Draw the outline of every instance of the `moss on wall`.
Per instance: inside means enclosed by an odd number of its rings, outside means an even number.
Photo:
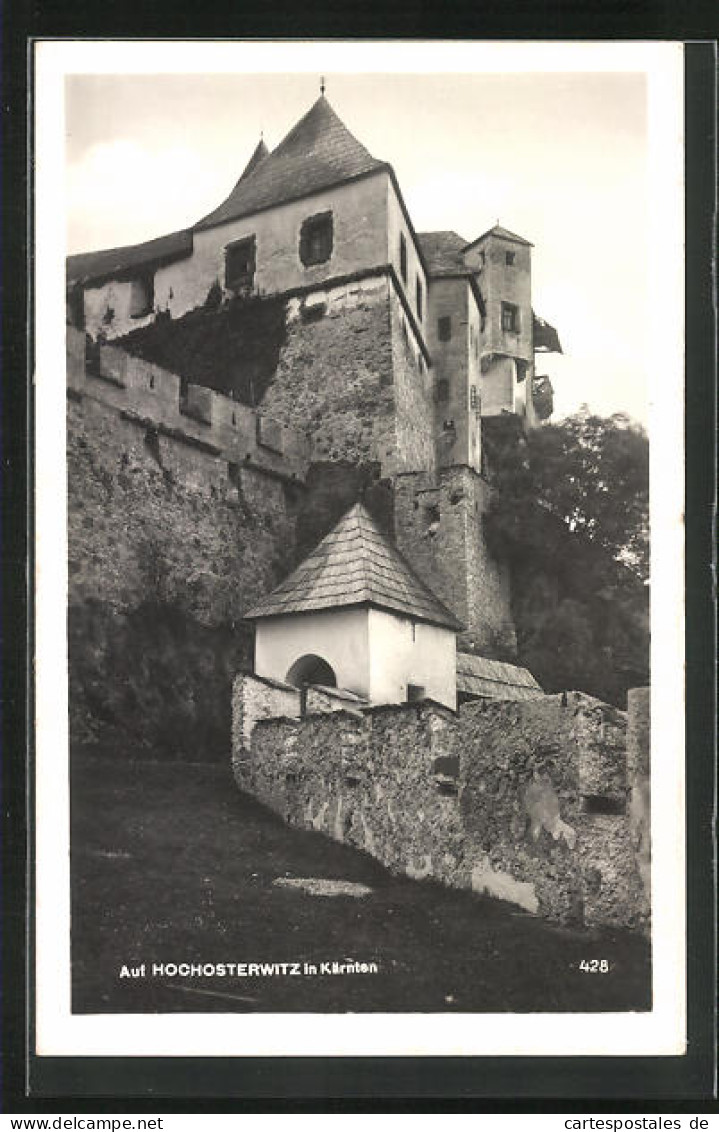
[[[157,435],[88,397],[68,404],[69,639],[71,732],[73,740],[100,739],[108,732],[121,731],[138,749],[195,760],[225,758],[230,744],[229,702],[231,676],[252,664],[251,630],[241,622],[244,611],[286,575],[293,561],[297,493],[276,479],[241,465],[232,476],[225,461],[175,439]]]
[[[169,369],[186,381],[199,384],[231,396],[248,405],[259,405],[276,371],[281,351],[286,342],[285,302],[281,297],[237,296],[223,306],[219,305],[211,289],[205,306],[174,320],[161,313],[151,324],[130,332],[115,343],[134,355]]]

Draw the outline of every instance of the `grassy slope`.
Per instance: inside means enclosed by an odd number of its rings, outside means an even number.
[[[596,1011],[648,1009],[650,998],[649,946],[629,933],[583,933],[562,929],[526,915],[506,903],[392,876],[369,857],[315,833],[288,829],[276,816],[238,792],[224,766],[130,761],[128,751],[78,756],[73,769],[73,1009],[78,1012],[275,1011],[352,1012],[371,1011]],[[118,979],[121,964],[200,962],[342,961],[348,959],[378,962],[380,974],[328,977]],[[369,898],[318,897],[272,885],[277,876],[338,878],[361,882],[374,889]],[[610,974],[584,974],[577,969],[581,958],[609,958]]]

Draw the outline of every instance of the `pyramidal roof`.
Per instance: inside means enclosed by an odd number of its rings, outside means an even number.
[[[245,615],[249,619],[334,609],[347,606],[368,605],[390,610],[415,619],[461,631],[463,626],[422,581],[379,528],[362,503],[357,503],[344,515],[333,529],[290,576]]]
[[[531,242],[499,225],[500,224],[496,224],[468,245],[466,250],[473,247],[481,241],[491,236],[496,236],[506,240],[530,247],[534,246]]]
[[[195,225],[196,229],[205,229],[285,202],[387,166],[373,158],[346,128],[325,97],[323,94],[290,131],[279,145],[252,168],[246,169],[225,201]]]

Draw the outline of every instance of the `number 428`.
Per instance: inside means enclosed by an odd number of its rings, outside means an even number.
[[[608,973],[610,969],[609,961],[605,958],[601,959],[582,959],[578,966],[580,971],[587,973]]]

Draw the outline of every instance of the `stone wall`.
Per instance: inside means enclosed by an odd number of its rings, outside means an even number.
[[[494,559],[487,547],[482,524],[488,501],[488,486],[485,480],[469,467],[442,468],[435,479],[426,475],[399,475],[395,482],[394,528],[397,545],[423,579],[445,603],[466,627],[458,642],[462,648],[477,651],[491,658],[510,659],[516,655],[516,637],[511,613],[509,572],[506,566]]]
[[[629,810],[632,841],[638,864],[642,886],[638,908],[642,921],[648,929],[651,915],[651,807],[650,786],[651,712],[651,688],[638,688],[628,691],[627,767],[629,788]]]
[[[145,363],[122,362],[119,351],[102,350],[104,377],[84,376],[77,342],[70,358],[67,432],[69,581],[68,613],[72,741],[118,735],[130,750],[151,749],[153,754],[195,758],[223,758],[229,744],[231,679],[239,668],[252,666],[252,632],[240,623],[245,610],[278,583],[295,563],[295,517],[301,485],[302,460],[286,457],[261,442],[263,434],[243,426],[232,432],[215,417],[216,405],[225,400],[211,394],[207,424],[180,414],[177,378]],[[301,440],[282,429],[279,437],[287,437],[301,449]],[[239,413],[237,420],[247,426],[248,416]]]
[[[392,350],[389,315],[389,277],[374,276],[287,301],[286,340],[274,377],[263,397],[262,411],[286,424],[307,429],[317,460],[385,463],[393,459],[394,439],[394,400],[392,384]]]
[[[86,359],[86,340],[83,332],[67,327],[68,362],[68,389],[72,397],[97,401],[120,412],[122,418],[154,430],[161,436],[228,462],[261,469],[289,480],[304,480],[310,460],[310,445],[303,428],[289,425],[204,386],[190,383],[183,384],[176,374],[115,346],[90,346]]]
[[[237,741],[234,754],[237,785],[255,795],[293,825],[318,830],[372,854],[392,870],[417,878],[426,877],[512,901],[529,911],[567,924],[641,926],[642,882],[626,810],[629,789],[626,770],[625,716],[616,710],[577,692],[520,703],[467,704],[456,714],[428,700],[420,704],[334,712],[295,718],[265,718]],[[235,685],[234,714],[241,719],[244,700],[266,695],[243,676]]]
[[[390,284],[390,321],[392,338],[394,435],[390,438],[393,450],[388,451],[382,462],[382,471],[385,476],[399,471],[412,470],[434,472],[436,448],[434,434],[433,371],[428,365],[422,346],[415,334],[394,287]]]

